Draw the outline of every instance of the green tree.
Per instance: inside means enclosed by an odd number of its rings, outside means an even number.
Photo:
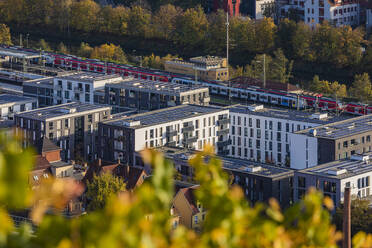
[[[335,81],[330,84],[330,91],[331,91],[333,96],[337,97],[341,97],[342,98],[347,96],[347,92],[346,85],[342,84],[340,84],[336,81]]]
[[[372,91],[371,93],[372,88],[370,78],[367,72],[362,74],[359,74],[355,75],[354,80],[350,89],[350,93],[353,94],[351,95],[357,98],[362,102],[367,102],[371,96]]]
[[[78,56],[80,56],[86,58],[90,57],[91,54],[93,50],[93,48],[87,43],[82,42],[80,45],[80,46],[77,52]]]
[[[57,52],[64,54],[68,54],[69,53],[68,49],[64,44],[62,41],[58,46],[57,48]]]
[[[90,54],[90,58],[108,61],[123,63],[127,63],[127,58],[124,52],[121,48],[120,46],[117,46],[113,44],[104,44],[102,45],[94,48]]]
[[[293,61],[288,61],[283,52],[281,49],[276,49],[278,50],[274,51],[274,56],[270,64],[270,70],[268,74],[270,79],[271,78],[282,83],[288,83],[291,76],[293,64]]]
[[[353,236],[357,234],[358,232],[362,231],[368,233],[372,233],[372,210],[369,206],[369,201],[362,199],[354,199],[351,203],[351,231]],[[338,230],[342,230],[343,226],[343,216],[344,206],[342,203],[341,206],[337,208],[334,217],[333,221],[336,225]]]
[[[175,41],[179,44],[190,48],[194,48],[198,45],[201,45],[205,38],[206,33],[208,28],[208,22],[205,14],[202,8],[199,6],[195,8],[188,9],[178,18],[176,22]]]
[[[328,81],[324,80],[320,80],[318,75],[315,75],[313,79],[313,81],[311,85],[310,84],[310,89],[315,92],[318,93],[325,94],[327,95],[331,93],[330,83]]]
[[[127,30],[128,34],[132,36],[143,37],[149,37],[152,35],[151,32],[152,31],[150,27],[151,19],[151,12],[150,12],[140,6],[136,5],[131,8],[129,15],[129,18],[127,22]]]
[[[11,45],[12,45],[11,38],[10,29],[4,24],[0,24],[0,44]]]
[[[40,39],[40,40],[37,45],[38,48],[44,51],[52,51],[51,47],[50,46],[44,39]]]
[[[122,192],[126,191],[126,185],[122,179],[114,176],[109,173],[102,173],[104,174],[94,176],[91,182],[88,182],[87,187],[87,191],[86,196],[89,200],[88,209],[91,210],[103,209],[105,206],[109,198]]]
[[[209,15],[208,18],[209,26],[206,43],[208,44],[207,48],[209,53],[212,54],[225,54],[226,46],[226,13],[221,9],[216,12]]]

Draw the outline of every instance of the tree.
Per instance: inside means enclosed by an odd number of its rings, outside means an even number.
[[[179,16],[182,15],[182,9],[181,9],[170,4],[168,4],[160,7],[160,8],[153,17],[153,25],[155,36],[169,40],[171,39],[175,31],[176,27],[176,21]]]
[[[202,8],[199,6],[195,8],[188,9],[178,18],[176,22],[175,41],[179,44],[190,48],[194,48],[199,45],[204,41],[206,32],[208,28],[208,22],[205,14]]]
[[[12,45],[11,38],[10,29],[4,24],[0,24],[0,44],[11,45]]]
[[[40,39],[40,41],[39,41],[37,46],[39,46],[37,47],[44,51],[52,51],[52,50],[50,46],[44,39]]]
[[[330,91],[332,92],[333,96],[337,97],[341,97],[342,98],[347,96],[347,92],[346,85],[342,84],[340,84],[336,81],[334,81],[334,82],[330,84]]]
[[[372,233],[372,210],[369,206],[369,201],[361,199],[354,199],[351,203],[351,231],[353,236],[357,234],[358,232],[362,231],[368,233]],[[343,216],[344,206],[343,204],[338,208],[336,210],[333,221],[336,225],[338,230],[342,230],[343,224]]]
[[[57,51],[58,53],[67,54],[69,53],[68,49],[64,44],[62,41],[58,46]]]
[[[208,16],[209,26],[207,37],[207,41],[206,43],[208,44],[207,48],[210,54],[225,54],[226,46],[226,13],[221,9],[220,8],[217,12],[213,13]]]
[[[329,94],[331,93],[330,84],[328,81],[324,80],[320,80],[318,75],[315,75],[313,79],[313,81],[311,85],[310,84],[310,89],[315,92],[318,93],[325,94]]]
[[[150,27],[151,19],[151,12],[150,12],[140,6],[136,5],[131,7],[129,15],[129,18],[127,22],[127,29],[128,35],[134,36],[137,37],[144,37],[146,38],[151,36],[151,31],[152,31]]]
[[[276,49],[278,50],[274,51],[274,56],[270,64],[270,70],[268,74],[270,78],[283,83],[288,83],[289,79],[291,76],[292,69],[293,65],[293,61],[288,61],[283,52],[281,49]]]
[[[359,74],[355,75],[353,83],[350,89],[351,95],[357,98],[362,102],[367,102],[371,96],[372,91],[371,93],[372,88],[370,78],[368,73]]]
[[[93,50],[93,48],[87,43],[82,42],[80,45],[79,49],[78,49],[77,53],[79,56],[87,58],[90,57],[91,54]]]
[[[91,210],[103,209],[105,206],[109,198],[122,192],[126,191],[126,185],[121,178],[112,175],[108,173],[104,173],[99,175],[94,175],[92,181],[87,183],[87,191],[86,196],[89,201],[88,209]]]
[[[104,44],[102,45],[94,48],[91,53],[90,58],[96,59],[121,63],[127,63],[127,59],[125,54],[121,48],[120,46],[117,46],[113,44]]]
[[[68,200],[82,193],[81,185],[70,180],[54,179],[50,178],[42,181],[40,187],[33,193],[28,186],[28,176],[33,162],[31,150],[23,150],[20,142],[7,139],[2,135],[0,139],[0,222],[0,247],[174,247],[281,247],[285,248],[300,247],[322,247],[329,248],[336,247],[341,235],[331,224],[329,211],[332,207],[332,200],[313,189],[302,200],[282,213],[276,200],[270,200],[269,205],[259,204],[253,207],[248,203],[242,190],[237,186],[231,186],[228,182],[228,175],[222,171],[222,162],[213,154],[214,148],[208,146],[205,151],[196,154],[190,161],[195,173],[195,180],[201,184],[194,197],[208,210],[201,234],[178,225],[177,230],[172,230],[170,210],[172,200],[174,196],[174,165],[155,150],[147,150],[141,153],[146,164],[151,164],[154,168],[152,177],[134,192],[124,192],[118,195],[113,194],[103,208],[89,213],[78,218],[67,218],[58,216],[58,212],[46,215],[47,210],[62,210]],[[33,233],[30,225],[26,223],[16,230],[7,210],[20,207],[30,207],[32,221],[39,226]],[[372,234],[359,233],[353,237],[353,248],[363,248],[370,247],[372,240]]]
[[[77,30],[82,31],[89,33],[97,29],[98,20],[96,19],[99,17],[100,7],[98,4],[91,0],[84,0],[82,1],[78,1],[74,2],[71,6],[71,26]]]

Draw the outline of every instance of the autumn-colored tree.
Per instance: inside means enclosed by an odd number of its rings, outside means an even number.
[[[206,43],[208,44],[207,48],[210,54],[225,54],[226,46],[226,33],[226,13],[221,9],[216,12],[208,16],[208,20],[210,24],[209,26],[208,33],[206,40],[207,39]]]
[[[39,188],[33,192],[28,188],[28,177],[33,161],[32,153],[28,150],[24,151],[18,141],[6,140],[0,135],[0,220],[2,224],[0,228],[0,247],[134,247],[193,247],[197,248],[212,247],[280,247],[284,248],[301,247],[314,247],[335,248],[342,235],[331,225],[329,211],[333,203],[331,199],[312,189],[302,200],[283,212],[275,200],[270,200],[268,207],[261,203],[251,208],[240,187],[228,184],[228,174],[223,172],[222,163],[213,153],[214,147],[207,147],[205,151],[196,154],[190,161],[195,173],[195,179],[201,184],[195,196],[208,211],[200,234],[181,226],[172,231],[170,208],[174,194],[174,165],[155,150],[147,150],[142,153],[145,163],[154,166],[153,175],[134,192],[124,192],[118,195],[114,194],[109,198],[104,208],[76,218],[66,218],[58,215],[58,211],[53,214],[44,215],[48,210],[62,210],[68,200],[82,193],[82,186],[70,180],[50,179],[43,180]],[[30,207],[32,221],[38,226],[33,234],[28,223],[16,229],[7,211],[18,207]],[[359,233],[353,237],[354,248],[365,248],[372,246],[372,234]]]
[[[121,48],[120,46],[117,46],[113,44],[104,44],[102,45],[94,48],[91,53],[90,58],[99,59],[105,61],[109,61],[123,63],[127,63],[127,59],[125,54]]]
[[[326,95],[331,93],[330,85],[328,81],[324,80],[320,80],[318,75],[315,75],[312,82],[310,86],[310,89],[315,92],[318,93],[326,94]]]
[[[362,74],[359,74],[355,75],[353,83],[350,89],[350,93],[356,98],[357,98],[362,102],[367,102],[370,98],[372,94],[372,88],[370,78],[367,72]]]
[[[151,56],[145,56],[142,60],[142,64],[145,68],[146,67],[157,69],[162,69],[164,68],[162,59],[158,56],[156,56],[153,54],[149,55]]]
[[[274,56],[270,64],[270,70],[268,74],[271,79],[284,83],[288,83],[291,76],[293,64],[293,61],[288,61],[283,52],[281,49],[277,49],[279,50],[274,51]]]
[[[44,51],[52,51],[52,50],[48,42],[47,43],[44,39],[40,39],[40,40],[37,45],[38,48]]]
[[[151,12],[141,7],[142,6],[134,5],[130,10],[129,17],[127,23],[127,34],[132,36],[139,37],[144,37],[146,38],[151,36],[152,35],[152,31],[150,27],[151,19]]]
[[[86,58],[90,57],[91,54],[93,50],[93,48],[87,43],[82,42],[80,45],[80,46],[77,52],[78,56],[84,57]]]
[[[11,36],[9,27],[8,27],[4,24],[0,24],[0,44],[11,45],[12,45]]]
[[[74,2],[71,6],[71,26],[77,30],[87,32],[92,32],[92,31],[97,29],[98,19],[97,21],[98,16],[99,18],[100,6],[92,0],[81,0],[83,1],[78,1]]]
[[[126,34],[127,30],[128,21],[130,13],[130,9],[120,6],[113,8],[113,7],[109,5],[102,8],[101,9],[99,15],[100,16],[98,20],[99,22],[99,31],[103,33],[122,34]]]
[[[58,53],[67,54],[69,53],[68,49],[64,44],[63,42],[62,42],[58,45],[57,50]]]
[[[171,39],[175,31],[176,27],[176,21],[179,16],[182,15],[182,9],[181,9],[170,4],[168,4],[160,7],[159,9],[153,17],[153,21],[154,35],[157,37],[163,38],[167,40]]]
[[[347,89],[345,84],[340,84],[336,81],[335,81],[330,84],[330,91],[333,93],[331,93],[334,97],[341,98],[346,97],[347,95]]]
[[[203,42],[208,28],[208,21],[204,12],[202,8],[199,6],[196,8],[188,9],[177,19],[176,24],[175,37],[175,41],[179,44],[190,47],[195,47]]]

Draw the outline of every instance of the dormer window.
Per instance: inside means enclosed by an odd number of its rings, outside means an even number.
[[[34,181],[38,181],[39,179],[37,175],[34,175],[33,177]]]

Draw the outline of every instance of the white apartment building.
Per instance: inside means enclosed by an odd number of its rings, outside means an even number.
[[[29,110],[36,109],[38,106],[38,102],[36,98],[33,98],[15,95],[7,94],[0,94],[0,119],[3,120],[13,120],[15,112],[16,113],[17,113]]]
[[[262,105],[251,105],[247,106],[237,105],[230,108],[230,137],[232,141],[229,155],[232,157],[251,160],[256,162],[271,163],[276,165],[289,167],[291,164],[291,154],[290,150],[291,144],[289,134],[297,131],[329,123],[343,118],[329,116],[325,113],[322,114],[291,110],[274,108],[266,108]]]
[[[249,4],[249,8],[248,13],[252,18],[257,20],[262,19],[266,16],[264,15],[267,8],[272,9],[270,10],[275,11],[276,9],[276,5],[275,7],[276,1],[274,0],[248,0]]]
[[[364,198],[372,195],[371,186],[372,166],[370,154],[365,154],[363,155],[354,155],[349,159],[344,159],[323,164],[307,169],[294,171],[294,200],[299,201],[310,187],[314,187],[321,191],[332,199],[337,207],[338,205],[344,201],[344,193],[345,187],[350,187],[352,198]]]
[[[216,149],[216,153],[228,155],[228,147],[230,143],[229,137],[229,110],[217,107],[192,105],[179,105],[179,106],[148,112],[127,117],[113,119],[99,124],[99,131],[101,150],[101,158],[108,161],[116,161],[119,159],[130,164],[133,164],[134,153],[147,148],[166,146],[184,147],[202,151],[206,144],[210,144],[214,145]]]
[[[102,103],[103,100],[97,99],[101,96],[104,100],[104,88],[107,83],[114,83],[119,82],[123,80],[121,76],[115,74],[109,75],[105,75],[96,73],[82,72],[78,72],[56,77],[53,80],[53,84],[54,90],[53,92],[54,104],[59,104],[73,102],[79,102],[92,104],[97,103]]]
[[[359,3],[355,0],[345,1],[347,0],[289,0],[289,3],[282,6],[282,14],[287,13],[292,9],[296,9],[299,16],[305,23],[314,28],[318,24],[324,22],[322,21],[327,21],[331,24],[337,26],[349,25],[352,26],[359,25],[360,17],[360,10]]]

